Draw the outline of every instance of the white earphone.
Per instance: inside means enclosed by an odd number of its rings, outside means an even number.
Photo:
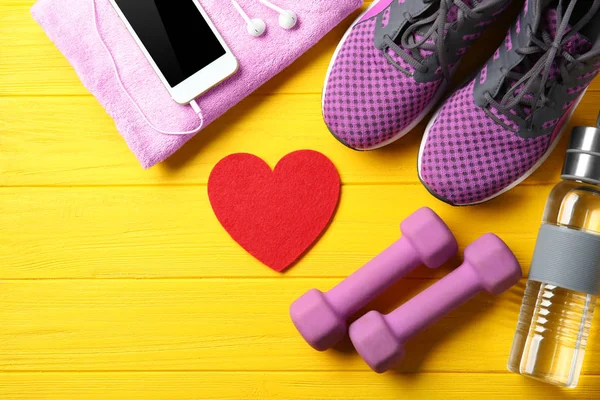
[[[247,30],[249,34],[253,36],[258,37],[264,34],[266,30],[266,25],[264,21],[258,18],[250,19],[244,11],[236,0],[231,0],[234,6],[238,12],[247,23]]]
[[[267,0],[259,0],[259,2],[272,9],[276,11],[280,14],[279,19],[279,23],[281,27],[288,30],[293,28],[297,23],[297,16],[293,11],[289,10],[285,10],[271,3]]]

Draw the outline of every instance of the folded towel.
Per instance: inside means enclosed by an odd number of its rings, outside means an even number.
[[[96,1],[98,26],[99,32],[115,58],[124,85],[153,124],[165,131],[185,131],[193,129],[199,125],[198,117],[189,106],[176,105],[108,0],[39,0],[32,8],[32,15],[59,49],[73,66],[85,87],[93,94],[115,121],[117,128],[144,168],[148,168],[166,159],[194,135],[171,136],[158,133],[150,127],[120,87],[109,57],[97,35],[93,22],[93,1]],[[282,8],[295,10],[299,19],[298,26],[289,32],[279,27],[277,13],[254,0],[246,0],[239,2],[249,15],[264,19],[268,26],[267,33],[259,38],[248,36],[246,25],[229,0],[199,0],[202,5],[238,60],[240,65],[236,74],[200,97],[198,102],[203,111],[205,127],[295,60],[313,46],[328,32],[362,4],[362,0],[274,0]]]

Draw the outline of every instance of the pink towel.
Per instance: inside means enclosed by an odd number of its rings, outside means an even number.
[[[286,67],[315,44],[328,32],[362,4],[362,0],[273,0],[276,4],[296,12],[299,22],[294,30],[286,31],[279,27],[277,13],[254,0],[243,0],[239,2],[250,16],[262,18],[268,25],[267,33],[259,38],[250,37],[246,31],[246,25],[229,0],[199,0],[239,61],[240,69],[235,75],[199,98],[198,102],[203,111],[206,126]],[[117,128],[144,168],[148,168],[166,159],[194,135],[170,136],[159,133],[150,128],[119,86],[109,58],[97,36],[93,23],[93,0],[38,0],[31,10],[34,18],[73,66],[85,87],[94,95],[115,121]],[[96,0],[99,32],[114,56],[124,84],[150,120],[162,130],[183,131],[194,129],[200,122],[191,107],[178,105],[174,102],[120,19],[107,0]],[[201,48],[201,38],[197,44]]]

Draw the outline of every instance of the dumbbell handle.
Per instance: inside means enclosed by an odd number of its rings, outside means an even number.
[[[381,253],[328,292],[325,295],[328,302],[338,315],[349,316],[355,313],[367,304],[375,297],[399,279],[421,264],[418,254],[414,249],[409,240],[405,238],[401,238]]]
[[[478,293],[484,290],[474,269],[465,262],[464,264],[389,314],[384,316],[388,325],[397,337],[403,343],[422,330],[435,322],[452,310],[466,302]]]

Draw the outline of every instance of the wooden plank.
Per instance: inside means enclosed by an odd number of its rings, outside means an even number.
[[[0,96],[21,95],[69,95],[90,96],[79,80],[75,72],[68,62],[48,38],[41,28],[32,18],[30,12],[30,5],[22,6],[0,4],[0,52],[2,61],[0,65]],[[328,66],[335,48],[343,34],[358,14],[354,13],[325,37],[321,41],[275,79],[259,89],[258,93],[266,94],[273,93],[320,93]]]
[[[283,155],[300,148],[310,148],[326,154],[337,166],[344,183],[384,182],[389,183],[418,183],[416,168],[418,150],[425,121],[409,135],[390,146],[373,152],[355,152],[340,144],[328,131],[320,115],[320,95],[287,95],[283,96],[251,96],[188,143],[168,161],[147,171],[142,170],[115,129],[112,121],[92,98],[38,97],[0,98],[0,109],[5,110],[0,121],[0,186],[55,185],[104,185],[205,184],[214,165],[226,155],[237,152],[250,152],[262,157],[273,167]],[[524,184],[548,184],[558,181],[568,139],[567,134],[547,162]],[[595,125],[600,92],[589,92],[575,114],[571,125]]]
[[[0,65],[0,96],[15,95],[89,95],[79,81],[75,73],[66,60],[54,46],[30,15],[31,0],[3,2],[0,6],[0,46],[2,57]],[[262,94],[273,93],[320,93],[331,57],[341,37],[358,14],[358,12],[348,18],[331,32],[317,45],[306,53],[295,64],[257,91]],[[501,43],[507,29],[518,9],[515,5],[496,23],[491,27],[464,59],[454,82],[461,82],[468,73],[476,68],[493,53],[497,45]],[[592,90],[600,90],[600,79],[593,83]]]
[[[3,281],[0,292],[0,340],[1,346],[0,371],[152,371],[187,371],[194,370],[227,371],[253,370],[336,371],[346,370],[367,371],[368,367],[354,352],[347,341],[337,349],[323,353],[314,351],[300,337],[289,319],[288,308],[292,301],[311,287],[329,287],[337,280],[331,279],[228,279],[75,280]],[[403,372],[504,372],[514,333],[525,281],[502,296],[480,295],[407,343],[407,357],[397,370]],[[386,313],[432,283],[426,280],[403,280],[370,306]],[[589,374],[600,374],[600,333],[596,325],[590,335],[583,371]]]
[[[205,187],[181,187],[159,186],[151,187],[6,188],[0,190],[0,279],[87,278],[230,277],[234,276],[271,277],[280,276],[255,260],[233,241],[219,224],[210,207]],[[490,203],[468,209],[451,207],[436,200],[420,185],[344,186],[340,205],[332,224],[311,250],[284,275],[291,277],[346,277],[400,237],[399,222],[421,206],[430,206],[443,217],[454,232],[462,248],[486,232],[493,231],[509,244],[527,272],[532,254],[548,187],[521,186]],[[441,277],[460,262],[458,258],[439,271],[417,268],[411,277]]]
[[[66,400],[74,398],[80,399],[173,400],[209,399],[222,400],[240,399],[335,400],[396,400],[400,398],[415,400],[463,400],[468,398],[501,400],[530,399],[559,399],[563,398],[595,400],[600,397],[600,376],[583,376],[577,389],[568,391],[511,374],[429,374],[408,375],[390,374],[378,376],[371,372],[251,372],[231,373],[223,372],[147,373],[54,373],[0,374],[0,391],[5,399],[18,400]]]

